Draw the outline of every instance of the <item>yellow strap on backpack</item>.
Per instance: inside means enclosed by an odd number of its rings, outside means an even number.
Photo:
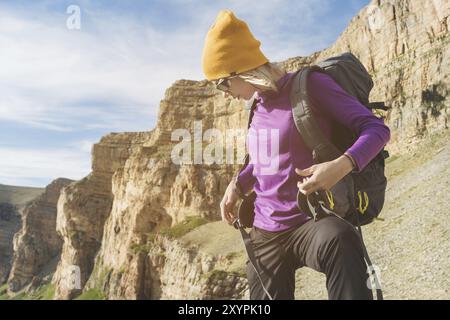
[[[364,196],[365,204],[364,209],[363,207],[362,200],[361,191],[358,191],[359,205],[358,211],[362,214],[364,214],[368,207],[369,203],[369,198],[366,192],[363,192]]]
[[[330,205],[330,209],[333,210],[334,206],[334,201],[333,196],[331,191],[327,190],[325,190],[326,195],[329,203]]]

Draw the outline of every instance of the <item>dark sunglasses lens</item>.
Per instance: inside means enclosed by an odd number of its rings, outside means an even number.
[[[218,82],[216,87],[218,87],[216,88],[222,91],[227,91],[229,88],[229,83],[227,79],[223,79],[225,80],[219,80],[219,82]]]

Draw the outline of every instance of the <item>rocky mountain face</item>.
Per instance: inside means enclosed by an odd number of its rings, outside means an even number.
[[[13,239],[14,235],[20,227],[20,217],[17,211],[16,207],[9,203],[0,203],[0,283],[2,283],[7,279],[11,266],[11,262],[13,254]]]
[[[21,217],[24,208],[27,204],[29,202],[41,194],[45,190],[42,188],[24,187],[5,185],[0,184],[0,284],[7,280],[11,267],[13,255],[13,238],[15,233],[20,229],[21,223]]]
[[[80,293],[77,285],[73,289],[67,282],[66,273],[71,270],[71,266],[79,266],[80,281],[83,286],[93,270],[95,257],[101,245],[104,234],[105,223],[113,207],[114,198],[113,181],[118,170],[123,170],[128,158],[135,148],[141,146],[148,133],[124,133],[120,134],[111,134],[101,139],[100,143],[93,146],[92,153],[92,171],[90,175],[64,189],[58,201],[58,214],[56,222],[56,231],[64,240],[59,264],[53,280],[56,285],[56,297],[70,299]]]
[[[242,255],[242,245],[236,232],[227,239],[215,228],[220,218],[219,203],[227,185],[242,159],[238,154],[233,163],[197,163],[202,153],[192,148],[190,155],[179,164],[173,161],[174,148],[179,142],[180,136],[203,140],[203,152],[225,157],[227,141],[240,142],[245,135],[247,114],[241,102],[226,99],[207,81],[178,80],[166,91],[160,106],[156,128],[149,132],[111,133],[94,145],[92,153],[92,172],[86,177],[63,188],[57,204],[56,230],[62,241],[61,255],[52,281],[56,289],[55,299],[72,299],[83,291],[94,289],[103,291],[109,299],[161,299],[242,298],[248,295],[244,274],[245,259]],[[450,3],[446,1],[405,0],[401,1],[373,1],[351,20],[350,24],[331,47],[307,57],[294,57],[282,62],[282,66],[289,72],[345,51],[350,51],[360,58],[373,76],[375,83],[371,96],[371,101],[384,101],[392,107],[384,116],[385,122],[391,129],[391,140],[386,148],[393,155],[405,153],[416,142],[424,141],[428,136],[448,129],[449,104],[450,18]],[[188,229],[190,218],[200,217],[208,222],[192,231],[198,233],[194,241]],[[207,149],[210,141],[219,141],[223,147],[222,151]],[[238,129],[236,138],[226,136],[233,134],[230,129]],[[209,250],[213,243],[222,250]],[[219,134],[207,130],[212,128],[219,129]],[[175,129],[188,129],[181,133]],[[174,236],[174,230],[182,230]]]
[[[40,274],[51,261],[59,256],[62,245],[62,240],[56,232],[56,215],[57,209],[56,205],[62,188],[68,185],[73,181],[69,179],[59,178],[50,183],[41,195],[27,204],[23,210],[22,215],[21,229],[14,236],[14,253],[12,267],[9,275],[8,284],[8,288],[10,292],[16,292],[22,289],[27,285],[31,283],[36,286],[40,284],[41,279]]]

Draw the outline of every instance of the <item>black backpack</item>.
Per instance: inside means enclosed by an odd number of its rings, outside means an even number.
[[[295,124],[307,147],[311,150],[314,163],[320,163],[338,158],[357,140],[357,134],[336,122],[332,124],[332,140],[328,141],[317,124],[311,109],[307,89],[307,80],[310,73],[314,71],[322,72],[331,76],[346,92],[355,97],[370,110],[377,109],[388,110],[383,102],[369,102],[369,95],[373,85],[372,78],[359,60],[352,54],[348,52],[341,55],[329,58],[315,65],[299,69],[289,81],[293,81],[290,96],[290,100],[293,107],[292,111]],[[387,180],[384,173],[385,165],[385,160],[390,154],[383,148],[366,166],[360,173],[353,172],[349,173],[327,192],[323,191],[317,192],[318,200],[328,208],[356,226],[366,225],[379,216],[384,203]],[[253,192],[245,197],[239,208],[238,216],[241,224],[245,227],[252,227],[254,218],[254,201],[257,195]],[[310,210],[305,205],[304,196],[299,190],[297,198],[298,206],[302,211],[311,214]],[[251,104],[248,125],[249,129],[257,101],[255,99]],[[247,153],[240,173],[245,168],[249,161],[249,156]]]

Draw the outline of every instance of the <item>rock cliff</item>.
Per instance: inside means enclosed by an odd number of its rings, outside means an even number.
[[[14,253],[12,267],[9,275],[8,284],[8,288],[10,292],[16,292],[23,289],[26,285],[31,284],[35,286],[40,285],[41,280],[41,272],[44,271],[46,266],[59,257],[62,245],[62,240],[56,232],[56,222],[57,202],[62,188],[68,185],[73,181],[69,179],[59,178],[50,183],[41,195],[27,204],[23,210],[21,228],[14,236]],[[54,272],[49,265],[50,269],[46,272]]]

